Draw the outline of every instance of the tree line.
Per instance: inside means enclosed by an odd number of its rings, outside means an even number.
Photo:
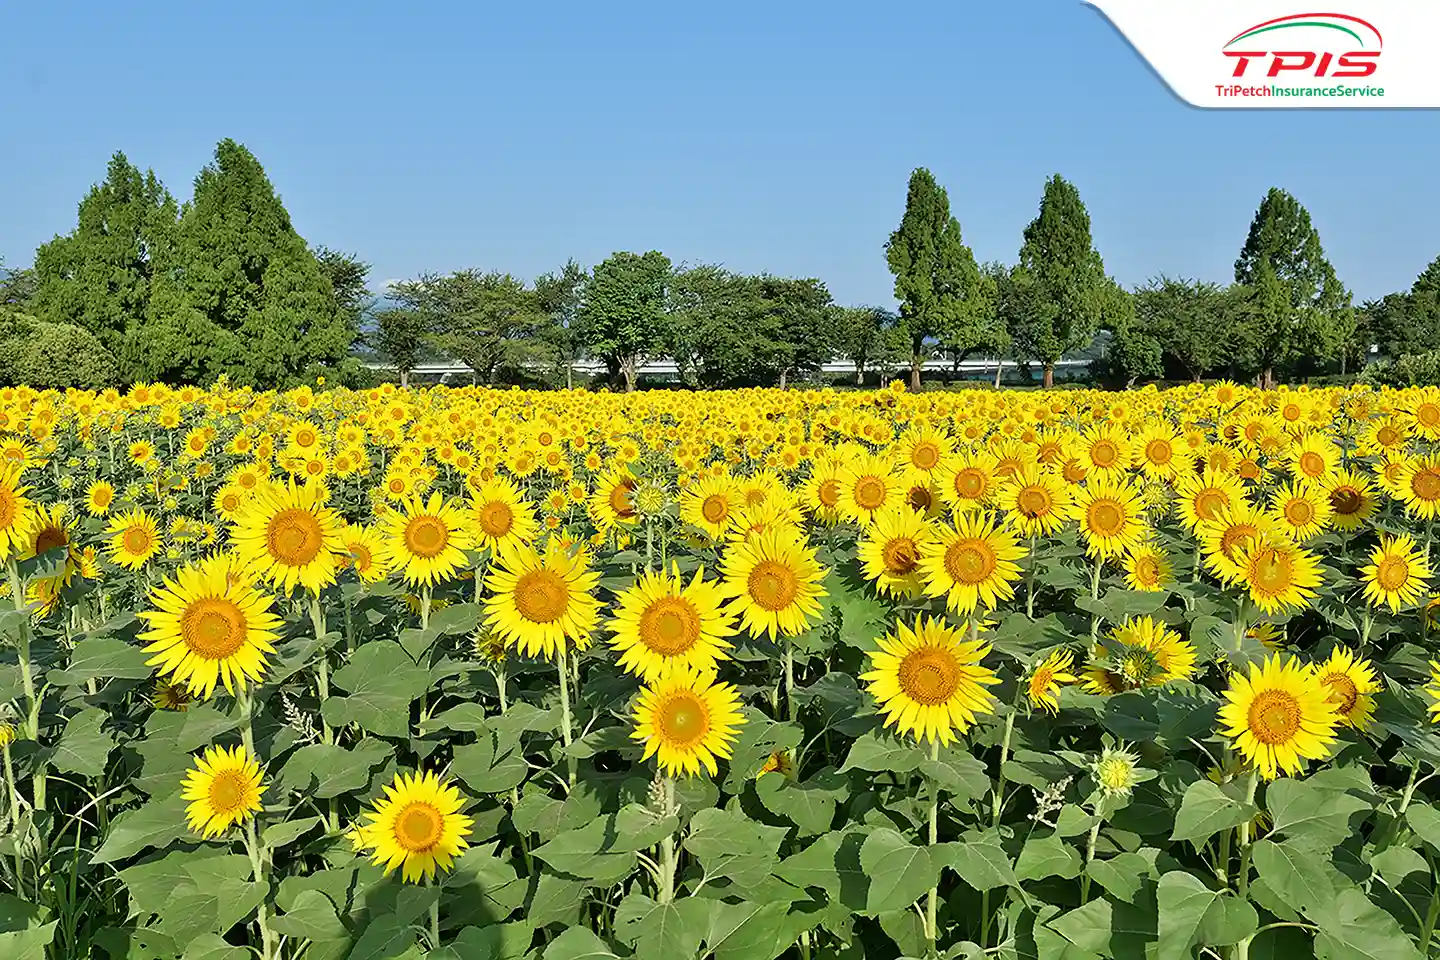
[[[668,357],[688,387],[779,385],[815,377],[827,360],[850,360],[861,384],[867,372],[908,368],[911,387],[919,390],[927,359],[1002,358],[1049,386],[1059,360],[1085,352],[1099,356],[1090,371],[1106,384],[1226,376],[1262,382],[1353,371],[1373,346],[1392,358],[1440,349],[1440,257],[1409,289],[1356,307],[1328,260],[1307,210],[1283,189],[1270,189],[1254,215],[1229,284],[1163,276],[1128,290],[1106,273],[1079,190],[1058,174],[1045,183],[1036,215],[1024,229],[1014,264],[976,262],[943,188],[924,167],[910,175],[902,219],[883,245],[898,308],[837,305],[822,279],[739,273],[717,264],[677,264],[660,251],[617,252],[587,270],[573,260],[532,280],[480,268],[427,274],[390,285],[379,299],[366,287],[370,267],[359,258],[302,239],[257,158],[241,144],[224,140],[181,204],[156,177],[119,153],[80,203],[74,229],[38,247],[32,268],[0,273],[0,381],[41,386],[102,386],[139,380],[283,387],[325,376],[333,382],[359,384],[374,376],[363,360],[380,360],[404,381],[424,361],[443,359],[467,365],[477,382],[573,385],[577,360],[598,360],[615,389],[635,390],[645,362]]]

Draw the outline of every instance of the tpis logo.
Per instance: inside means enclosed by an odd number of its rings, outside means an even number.
[[[1383,45],[1381,32],[1370,22],[1350,15],[1333,13],[1307,13],[1292,15],[1262,22],[1238,33],[1222,49],[1223,55],[1233,61],[1233,77],[1308,77],[1331,79],[1369,78],[1377,71]]]

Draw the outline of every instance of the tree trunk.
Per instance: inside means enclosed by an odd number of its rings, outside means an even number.
[[[409,385],[409,369],[405,368],[400,368],[400,385],[402,389],[407,389]]]
[[[923,361],[923,356],[918,352],[912,353],[909,389],[913,392],[919,392],[921,389],[921,377]]]
[[[622,364],[622,371],[624,376],[625,388],[625,393],[630,393],[634,392],[636,383],[638,363],[632,358],[625,360]]]
[[[1048,389],[1054,387],[1054,362],[1046,362],[1043,367],[1043,374],[1042,387]]]
[[[573,389],[573,383],[574,361],[572,357],[565,360],[566,366],[566,389]]]
[[[997,358],[997,367],[994,380],[994,388],[998,390],[1001,387],[1004,363],[1003,358]]]
[[[855,361],[856,371],[855,385],[858,387],[864,387],[864,359]]]
[[[1274,385],[1274,374],[1273,367],[1267,365],[1262,372],[1262,389],[1267,390],[1273,389]]]
[[[787,388],[788,371],[789,367],[784,367],[780,372],[778,385],[779,389],[784,390]]]

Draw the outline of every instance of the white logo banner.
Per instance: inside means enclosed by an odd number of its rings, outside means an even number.
[[[1440,107],[1440,5],[1426,0],[1377,0],[1334,6],[1247,0],[1213,0],[1178,3],[1161,0],[1085,0],[1103,12],[1179,97],[1194,105],[1209,108],[1351,108]]]

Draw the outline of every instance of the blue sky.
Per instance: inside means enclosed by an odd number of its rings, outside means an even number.
[[[29,3],[7,9],[0,41],[0,254],[11,267],[30,264],[36,244],[73,226],[76,204],[116,148],[157,173],[182,200],[219,138],[235,137],[257,153],[305,237],[362,255],[379,281],[471,266],[533,276],[573,258],[590,265],[616,249],[661,249],[677,261],[822,278],[840,303],[892,303],[882,244],[901,216],[908,173],[925,164],[944,185],[977,258],[1012,261],[1048,174],[1060,172],[1080,187],[1107,270],[1128,285],[1161,272],[1227,281],[1253,211],[1269,185],[1282,185],[1308,206],[1339,274],[1360,300],[1405,287],[1440,251],[1440,200],[1433,174],[1440,129],[1435,113],[1368,111],[1202,112],[1177,101],[1099,13],[1075,0],[885,4],[751,3],[349,3],[252,1],[244,4]]]

